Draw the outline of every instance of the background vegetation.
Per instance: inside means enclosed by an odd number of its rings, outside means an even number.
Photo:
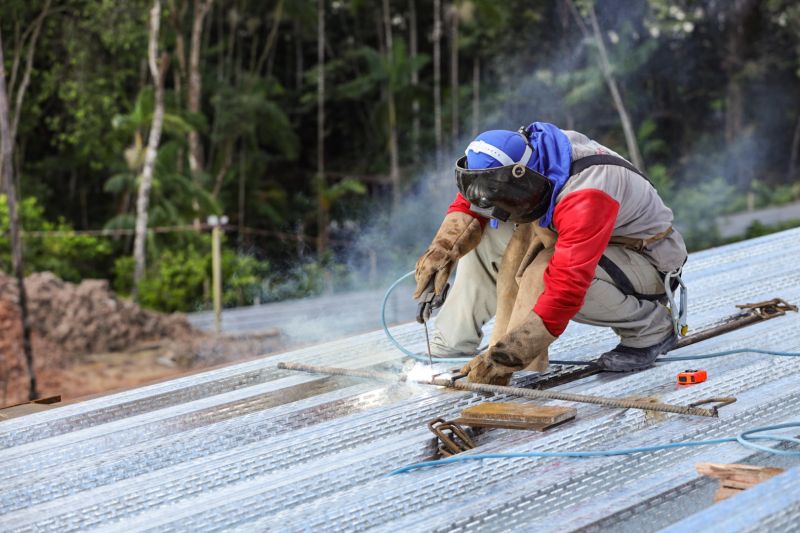
[[[162,0],[158,44],[164,77],[164,119],[150,193],[149,226],[181,229],[147,233],[147,268],[137,296],[145,305],[164,310],[196,310],[208,304],[210,238],[201,227],[209,214],[226,214],[231,220],[224,245],[225,304],[236,305],[315,293],[328,289],[375,285],[413,266],[455,191],[449,167],[470,137],[485,128],[513,128],[539,119],[584,133],[642,163],[657,184],[693,250],[720,243],[713,220],[720,213],[797,200],[800,195],[800,6],[789,0],[639,0],[591,2],[583,0]],[[108,277],[122,294],[131,291],[134,267],[132,256],[136,202],[154,110],[154,90],[147,59],[150,0],[3,0],[0,15],[12,116],[17,115],[14,156],[28,270],[51,270],[67,280]],[[8,239],[0,235],[0,268],[9,271]],[[64,234],[71,230],[104,230],[109,234]],[[1,207],[0,222],[7,228],[7,216]]]

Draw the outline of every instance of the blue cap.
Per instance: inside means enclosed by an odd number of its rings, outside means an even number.
[[[526,148],[531,148],[522,134],[507,130],[491,130],[479,134],[466,150],[467,164],[468,169],[480,169],[511,165],[520,162],[525,159],[523,164],[527,164],[530,159],[530,149],[526,158]]]

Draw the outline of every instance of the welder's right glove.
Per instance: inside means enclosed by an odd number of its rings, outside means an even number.
[[[417,285],[413,298],[418,299],[425,290],[432,279],[434,280],[434,290],[436,295],[440,294],[446,283],[453,268],[458,260],[476,247],[481,240],[482,228],[479,221],[468,214],[460,212],[451,212],[444,219],[431,244],[423,255],[417,260],[415,275]]]
[[[470,382],[500,385],[507,385],[510,381],[513,372],[528,368],[536,362],[542,360],[546,369],[549,346],[557,339],[547,329],[539,316],[533,311],[529,311],[523,321],[509,331],[485,351],[474,358],[461,369],[460,373],[467,375]]]
[[[476,356],[460,369],[460,373],[467,376],[470,383],[476,383],[496,385],[501,385],[505,386],[509,384],[513,373],[521,368],[507,366],[492,360],[491,349]]]

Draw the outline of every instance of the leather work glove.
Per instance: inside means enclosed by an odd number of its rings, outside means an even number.
[[[413,298],[419,299],[433,278],[435,295],[439,295],[446,283],[453,268],[458,260],[476,247],[481,240],[482,229],[479,221],[466,213],[458,212],[452,212],[445,217],[431,244],[426,251],[418,260],[416,264],[415,277],[417,285]]]
[[[547,330],[540,317],[531,310],[526,319],[505,334],[499,341],[465,365],[460,372],[467,375],[470,382],[498,385],[507,385],[510,381],[513,372],[527,368],[531,363],[543,356],[547,356],[548,348],[556,338]]]

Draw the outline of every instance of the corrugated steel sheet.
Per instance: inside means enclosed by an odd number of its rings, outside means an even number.
[[[392,469],[428,457],[432,439],[424,424],[433,417],[454,418],[463,407],[484,401],[507,400],[416,385],[390,385],[355,379],[305,375],[275,368],[280,360],[352,368],[399,368],[400,357],[380,331],[85,401],[0,423],[0,531],[143,530],[381,530],[390,531],[578,530],[653,531],[679,523],[693,530],[721,525],[720,517],[746,512],[732,502],[772,499],[739,523],[728,519],[725,530],[786,529],[800,520],[797,498],[786,496],[786,488],[798,480],[795,469],[712,508],[714,483],[694,471],[695,462],[745,462],[793,467],[797,460],[758,453],[733,444],[597,459],[524,459],[471,462],[386,478]],[[606,449],[731,435],[748,428],[800,418],[800,359],[745,354],[705,361],[709,381],[689,388],[677,388],[674,377],[687,363],[669,363],[638,374],[594,376],[562,386],[563,390],[607,396],[646,396],[681,405],[710,396],[735,395],[739,402],[724,408],[719,419],[658,415],[578,404],[578,419],[543,433],[495,429],[480,436],[478,452]],[[685,278],[690,287],[691,327],[699,329],[735,312],[734,304],[780,297],[800,303],[800,229],[698,253],[690,257]],[[683,349],[677,353],[699,353],[746,346],[800,352],[800,316],[792,314]],[[573,323],[551,352],[554,358],[591,358],[615,344],[612,332]],[[416,323],[393,329],[400,341],[422,351],[422,330]]]

